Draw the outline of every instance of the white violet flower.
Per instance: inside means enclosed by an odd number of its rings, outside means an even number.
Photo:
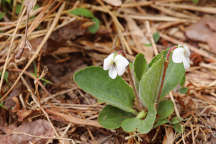
[[[128,67],[129,62],[126,58],[121,55],[120,55],[116,53],[114,53],[110,54],[106,59],[105,57],[104,62],[103,69],[105,70],[109,70],[109,74],[110,78],[114,79],[118,76],[117,75],[121,76],[125,72],[127,65]]]
[[[185,44],[184,46],[178,45],[178,46],[173,52],[172,59],[174,63],[183,63],[185,69],[189,69],[190,67],[190,57],[189,59],[190,55],[190,51],[189,49]]]

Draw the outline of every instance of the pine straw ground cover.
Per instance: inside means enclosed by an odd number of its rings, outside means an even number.
[[[215,26],[216,2],[212,0],[201,0],[197,5],[189,0],[161,0],[147,1],[125,0],[119,4],[117,0],[113,1],[104,0],[88,1],[51,0],[37,1],[37,8],[32,10],[34,0],[24,3],[20,0],[14,0],[10,6],[7,2],[3,10],[2,0],[0,12],[6,13],[0,21],[0,62],[1,74],[0,89],[1,93],[0,126],[0,144],[10,144],[41,143],[55,143],[73,144],[77,143],[88,144],[121,144],[126,143],[131,144],[158,143],[169,144],[173,143],[180,144],[216,144],[216,47],[212,43],[216,42],[215,33]],[[185,85],[189,90],[183,95],[177,90],[168,95],[175,103],[175,114],[180,116],[184,119],[182,123],[184,129],[184,133],[176,133],[167,124],[152,130],[149,134],[141,135],[134,133],[126,134],[121,129],[115,130],[105,130],[97,123],[98,112],[104,107],[104,103],[98,103],[92,96],[85,93],[78,88],[73,81],[73,75],[76,70],[89,65],[102,65],[104,58],[113,51],[125,51],[127,58],[132,61],[137,53],[143,53],[148,61],[160,51],[180,43],[187,44],[191,50],[191,69],[187,72]],[[88,31],[88,27],[94,24],[90,19],[73,15],[68,12],[78,7],[87,8],[100,20],[100,28],[94,35]],[[206,16],[213,17],[202,26],[188,29],[188,27],[196,24]],[[127,73],[123,77],[129,81]],[[209,24],[206,31],[201,31]],[[16,12],[18,5],[22,8]],[[157,36],[158,41],[154,41]]]

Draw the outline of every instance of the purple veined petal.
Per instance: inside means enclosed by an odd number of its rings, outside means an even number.
[[[111,68],[109,70],[109,74],[110,78],[115,79],[117,76],[117,70],[115,66],[111,66]]]
[[[183,59],[183,63],[185,70],[188,70],[190,67],[190,59],[188,57],[184,57]]]
[[[104,59],[103,69],[106,70],[110,69],[112,67],[114,60],[114,53],[110,54],[109,56]]]
[[[174,63],[182,63],[183,62],[184,54],[184,49],[182,48],[178,48],[174,50],[172,55],[172,59]]]

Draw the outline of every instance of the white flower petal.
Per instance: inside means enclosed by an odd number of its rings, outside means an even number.
[[[110,78],[115,79],[117,76],[117,70],[115,66],[112,66],[109,70],[109,74]]]
[[[176,63],[182,63],[184,56],[184,49],[182,48],[177,48],[173,51],[172,58],[173,62]]]
[[[104,59],[103,69],[106,70],[110,69],[112,67],[114,60],[114,53],[110,54],[109,56]]]
[[[190,51],[187,45],[184,45],[183,47],[185,50],[185,56],[189,57],[190,55]]]
[[[129,62],[126,58],[121,55],[117,55],[114,59],[115,64],[116,63],[119,63],[125,67],[129,64]]]
[[[123,75],[126,69],[126,66],[123,65],[119,62],[116,63],[117,72],[119,76]]]
[[[125,72],[127,65],[128,67],[129,61],[127,59],[120,55],[117,55],[114,60],[117,68],[117,72],[119,76],[123,75],[124,71]]]
[[[190,68],[190,59],[188,57],[184,57],[183,59],[183,63],[184,67],[186,70]]]

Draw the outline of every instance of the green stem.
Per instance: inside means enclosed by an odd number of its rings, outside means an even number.
[[[136,117],[136,118],[141,119],[145,118],[145,117],[147,113],[146,111],[142,111],[138,113]]]

